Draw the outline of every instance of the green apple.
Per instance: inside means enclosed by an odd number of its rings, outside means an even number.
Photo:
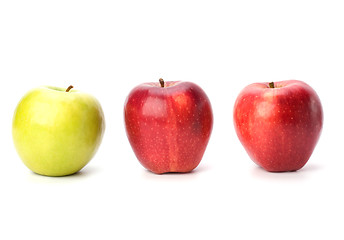
[[[96,152],[101,142],[105,127],[104,115],[100,104],[92,95],[71,89],[72,85],[66,89],[51,87],[39,87],[28,92],[21,100],[16,108],[13,119],[12,131],[14,144],[19,155],[26,166],[34,172],[42,175],[51,176],[60,176],[69,175],[77,172],[83,168],[92,158]]]

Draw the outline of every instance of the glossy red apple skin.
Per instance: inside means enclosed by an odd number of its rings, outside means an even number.
[[[255,83],[248,86],[242,90],[236,100],[234,108],[234,126],[239,139],[252,160],[267,171],[276,172],[295,171],[301,169],[308,161],[317,143],[321,133],[323,122],[323,112],[320,100],[315,91],[308,85],[302,81],[294,80],[274,82],[275,88],[270,88],[268,83]]]
[[[211,134],[213,122],[213,116],[210,102],[204,91],[194,83],[188,82],[175,81],[173,82],[165,82],[164,88],[158,83],[146,83],[138,86],[132,90],[125,101],[124,112],[125,123],[127,136],[134,152],[141,164],[147,169],[158,174],[170,172],[189,172],[198,166],[203,156]]]

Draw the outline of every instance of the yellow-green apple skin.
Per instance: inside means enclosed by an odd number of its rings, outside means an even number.
[[[66,92],[66,89],[53,87],[39,87],[28,92],[21,100],[17,106],[13,117],[12,134],[15,147],[24,164],[35,173],[48,176],[63,176],[75,173],[82,169],[92,158],[96,152],[102,140],[105,127],[104,115],[100,103],[92,95],[73,90]]]

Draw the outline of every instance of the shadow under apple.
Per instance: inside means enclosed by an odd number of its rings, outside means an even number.
[[[143,170],[143,177],[147,179],[158,179],[156,178],[167,180],[178,180],[193,179],[201,174],[208,171],[211,168],[207,165],[201,165],[194,169],[190,172],[182,173],[175,172],[171,172],[160,174],[156,174],[146,169]]]
[[[254,178],[258,178],[263,180],[276,181],[295,181],[304,180],[310,178],[313,174],[315,172],[323,170],[323,166],[315,164],[310,164],[305,166],[301,169],[297,171],[283,172],[271,172],[267,171],[259,166],[256,166],[252,168],[251,174]]]
[[[90,177],[100,171],[99,170],[99,169],[93,166],[86,166],[86,167],[77,172],[70,175],[62,176],[47,176],[38,174],[31,171],[28,176],[29,180],[34,182],[41,183],[60,182],[70,182],[77,181]]]

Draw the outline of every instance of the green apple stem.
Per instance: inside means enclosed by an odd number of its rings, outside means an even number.
[[[161,77],[159,80],[159,81],[162,88],[164,88],[164,81]]]
[[[270,82],[269,84],[269,88],[275,88],[274,83],[275,82]]]
[[[69,92],[73,87],[71,84],[66,90],[66,92]]]

